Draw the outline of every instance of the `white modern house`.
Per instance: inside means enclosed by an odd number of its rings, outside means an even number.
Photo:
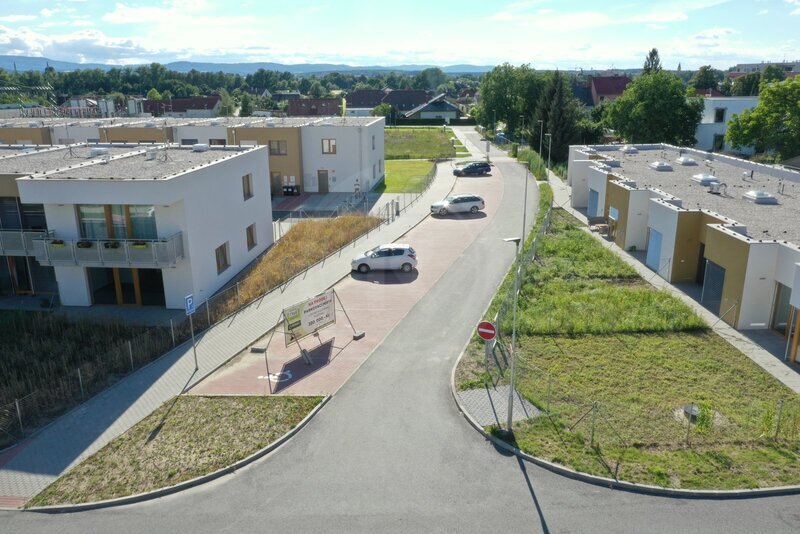
[[[43,205],[49,234],[33,239],[34,257],[41,266],[53,266],[61,303],[70,306],[89,306],[94,304],[151,305],[175,309],[183,308],[185,295],[192,294],[199,300],[210,297],[273,243],[271,216],[268,160],[265,147],[211,147],[201,144],[194,147],[165,146],[129,147],[124,154],[101,153],[102,147],[95,150],[94,159],[81,162],[66,161],[67,165],[15,178],[22,203]]]
[[[777,166],[770,166],[724,155],[661,144],[648,145],[602,145],[569,147],[568,183],[571,187],[571,207],[584,211],[593,222],[604,222],[609,238],[626,251],[641,253],[645,264],[663,278],[697,293],[700,302],[724,321],[738,329],[772,330],[784,337],[786,360],[799,362],[800,325],[800,173]]]
[[[385,122],[384,117],[330,117],[311,122],[301,127],[303,189],[307,192],[365,192],[370,190],[384,178],[385,172],[384,132]]]
[[[697,127],[695,135],[697,142],[694,147],[701,150],[717,152],[735,150],[725,141],[725,134],[729,123],[733,116],[740,114],[745,110],[755,108],[758,103],[758,96],[749,96],[745,97],[703,97],[704,108],[701,120]],[[743,155],[751,155],[755,152],[752,147],[744,147],[735,151]]]

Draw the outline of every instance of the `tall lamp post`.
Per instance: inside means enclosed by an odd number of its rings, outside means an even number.
[[[550,160],[552,141],[552,135],[553,134],[549,133],[544,134],[548,137],[548,158],[547,169],[549,172],[550,166]]]
[[[543,130],[543,120],[536,120],[539,124],[540,137],[539,150],[538,154],[541,158]]]
[[[513,411],[515,372],[517,355],[516,354],[516,338],[517,316],[517,310],[519,285],[521,250],[523,241],[523,237],[513,237],[511,238],[505,238],[504,241],[509,242],[515,242],[517,249],[516,256],[513,313],[512,339],[511,348],[511,362],[508,401],[507,424],[507,432],[512,433],[513,417]]]

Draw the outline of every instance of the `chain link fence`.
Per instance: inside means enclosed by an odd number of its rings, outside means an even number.
[[[120,340],[118,333],[109,332],[108,339],[99,341],[103,349],[96,352],[92,358],[50,380],[47,388],[40,388],[0,405],[0,450],[14,443],[134,371],[155,360],[191,337],[189,322],[183,315],[161,325],[152,327],[126,340]],[[424,187],[421,192],[393,194],[394,199],[371,210],[368,214],[377,218],[377,223],[348,243],[320,259],[310,259],[298,270],[290,272],[287,264],[283,282],[276,285],[265,284],[254,299],[243,296],[241,280],[256,266],[257,260],[224,289],[198,305],[193,318],[195,333],[200,333],[228,319],[277,291],[282,291],[292,282],[305,276],[308,270],[356,246],[386,225],[390,224],[411,207],[428,191],[436,176],[436,166],[424,177]],[[329,218],[359,211],[341,210]]]

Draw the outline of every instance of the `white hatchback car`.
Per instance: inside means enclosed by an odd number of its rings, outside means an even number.
[[[479,196],[472,194],[458,194],[449,196],[443,200],[435,203],[431,205],[431,213],[439,215],[446,215],[450,213],[464,213],[468,212],[473,214],[485,208],[484,200]]]
[[[412,271],[416,267],[417,263],[416,253],[414,249],[407,244],[395,244],[380,245],[365,252],[364,254],[353,259],[351,263],[351,269],[363,274],[367,273],[371,270],[400,270],[407,273]]]

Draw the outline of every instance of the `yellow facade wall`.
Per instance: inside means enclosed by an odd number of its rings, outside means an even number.
[[[675,246],[673,253],[673,263],[670,280],[671,283],[687,281],[694,281],[697,273],[697,267],[700,260],[700,248],[706,241],[709,224],[719,224],[725,221],[707,213],[695,210],[678,212],[678,219],[676,231]]]
[[[45,127],[37,127],[33,128],[23,127],[11,127],[9,128],[0,128],[0,141],[6,144],[21,144],[20,141],[24,141],[28,144],[48,145],[52,144],[50,129]]]
[[[19,197],[19,191],[15,180],[24,174],[0,174],[0,197]]]
[[[280,173],[280,176],[295,176],[295,184],[299,187],[301,194],[303,190],[303,178],[301,132],[300,128],[273,127],[267,128],[249,127],[247,128],[228,128],[227,137],[227,143],[233,145],[253,143],[264,146],[268,146],[270,141],[286,141],[287,146],[286,155],[269,155],[269,165],[270,173]]]
[[[749,254],[750,244],[743,239],[715,227],[706,227],[705,257],[725,269],[725,276],[720,311],[720,315],[728,312],[722,319],[734,328],[738,322],[740,306],[736,306],[732,311],[727,311],[736,303],[741,304]]]
[[[627,222],[630,194],[630,190],[616,183],[609,182],[606,191],[606,210],[605,215],[609,222],[609,227],[613,226],[614,240],[617,245],[624,248],[625,238],[624,233],[627,226]],[[613,225],[609,218],[610,209],[612,206],[618,210],[618,218],[616,223]]]

